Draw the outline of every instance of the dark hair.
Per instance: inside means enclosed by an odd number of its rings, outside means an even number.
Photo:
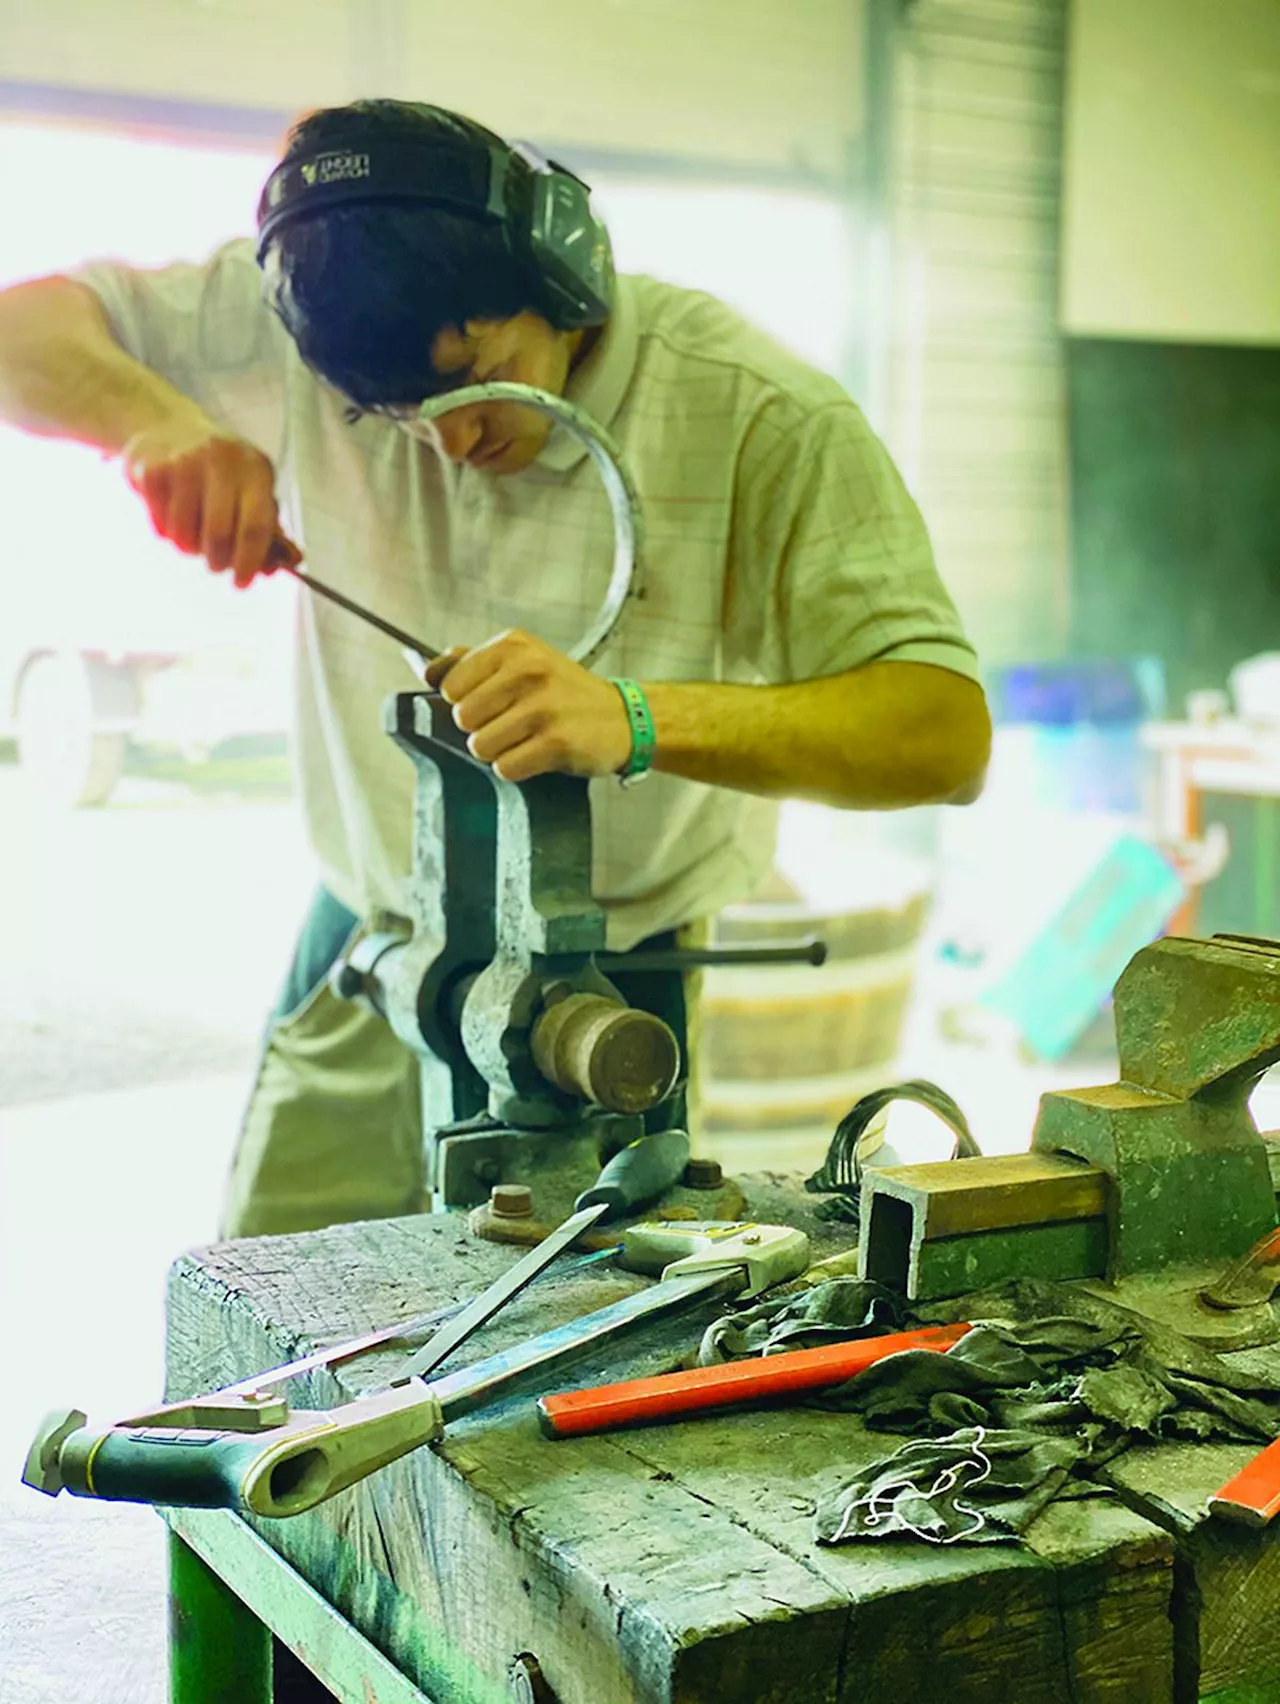
[[[438,332],[471,319],[508,318],[533,305],[537,287],[508,246],[499,223],[434,207],[383,204],[325,209],[287,222],[272,240],[275,305],[307,364],[361,407],[418,402],[459,382],[435,372],[430,351]],[[380,139],[445,140],[487,151],[503,139],[464,117],[422,104],[389,100],[364,100],[307,114],[290,130],[285,161],[322,149],[352,147]]]

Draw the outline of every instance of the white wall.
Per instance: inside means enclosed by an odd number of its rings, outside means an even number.
[[[419,99],[457,108],[505,133],[564,144],[839,176],[861,125],[860,0],[539,0],[233,0],[0,0],[0,65],[4,79],[181,101],[289,111],[374,95]]]
[[[840,377],[851,335],[854,282],[851,271],[851,236],[846,206],[833,197],[757,188],[618,180],[593,172],[594,199],[608,221],[619,270],[642,272],[717,296],[813,364]]]
[[[1064,207],[1062,315],[1066,330],[1078,335],[1221,343],[1280,343],[1280,0],[1074,0],[1070,25]]]

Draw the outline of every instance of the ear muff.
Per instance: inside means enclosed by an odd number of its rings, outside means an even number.
[[[589,186],[566,168],[544,158],[526,143],[512,149],[510,183],[527,188],[529,204],[526,252],[544,291],[544,316],[560,330],[603,324],[612,306],[615,284],[612,250],[607,228],[591,209]]]
[[[523,145],[485,148],[442,139],[406,135],[291,157],[275,169],[267,180],[258,207],[258,262],[267,268],[274,237],[291,221],[329,208],[383,204],[440,208],[499,223],[512,258],[528,272],[539,298],[535,305],[556,329],[569,330],[600,324],[610,315],[614,289],[614,271],[608,231],[591,209],[589,187],[571,172]]]

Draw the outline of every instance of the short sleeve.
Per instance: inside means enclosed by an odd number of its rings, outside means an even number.
[[[98,295],[115,338],[125,350],[204,408],[210,416],[278,459],[284,435],[287,334],[262,297],[259,271],[250,241],[240,238],[221,247],[203,264],[180,263],[157,269],[141,269],[110,261],[90,263],[69,275]]]
[[[745,439],[739,462],[731,552],[727,631],[731,651],[767,681],[781,683],[827,676],[876,660],[922,661],[977,679],[977,659],[935,565],[926,527],[892,460],[855,405],[845,398],[800,416],[794,403],[778,401],[760,411]]]

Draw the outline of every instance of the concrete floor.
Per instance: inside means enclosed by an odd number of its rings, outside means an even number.
[[[163,1532],[150,1510],[41,1497],[18,1483],[24,1453],[41,1414],[63,1401],[104,1419],[160,1395],[163,1364],[163,1284],[175,1252],[214,1237],[222,1185],[262,1016],[274,995],[313,877],[293,806],[278,785],[222,792],[216,770],[196,776],[196,786],[132,776],[106,810],[51,816],[33,805],[12,766],[0,766],[0,1148],[0,1323],[6,1352],[0,1420],[0,1704],[161,1704],[166,1697]]]
[[[221,1188],[262,1015],[273,995],[313,879],[293,807],[279,792],[221,792],[208,774],[198,786],[134,776],[107,809],[50,818],[31,807],[13,769],[0,765],[0,1064],[0,1328],[4,1333],[6,1377],[0,1412],[0,1704],[161,1704],[166,1695],[163,1533],[150,1511],[42,1498],[18,1484],[23,1454],[41,1414],[63,1401],[104,1419],[159,1396],[162,1380],[163,1276],[174,1253],[214,1236]],[[1054,1076],[972,1049],[940,1049],[926,1015],[915,1024],[903,1073],[934,1075],[964,1104],[987,1152],[1025,1145],[1039,1094]],[[787,1163],[755,1142],[716,1146],[728,1166]],[[825,1144],[818,1140],[789,1162],[817,1158]]]
[[[175,1251],[213,1238],[217,1203],[244,1086],[239,1073],[52,1100],[0,1111],[0,1306],[10,1378],[0,1410],[0,1701],[13,1704],[160,1704],[166,1695],[164,1566],[161,1524],[151,1511],[40,1497],[17,1482],[25,1450],[43,1412],[62,1403],[78,1405],[93,1417],[107,1418],[160,1396],[163,1376],[163,1284]]]

